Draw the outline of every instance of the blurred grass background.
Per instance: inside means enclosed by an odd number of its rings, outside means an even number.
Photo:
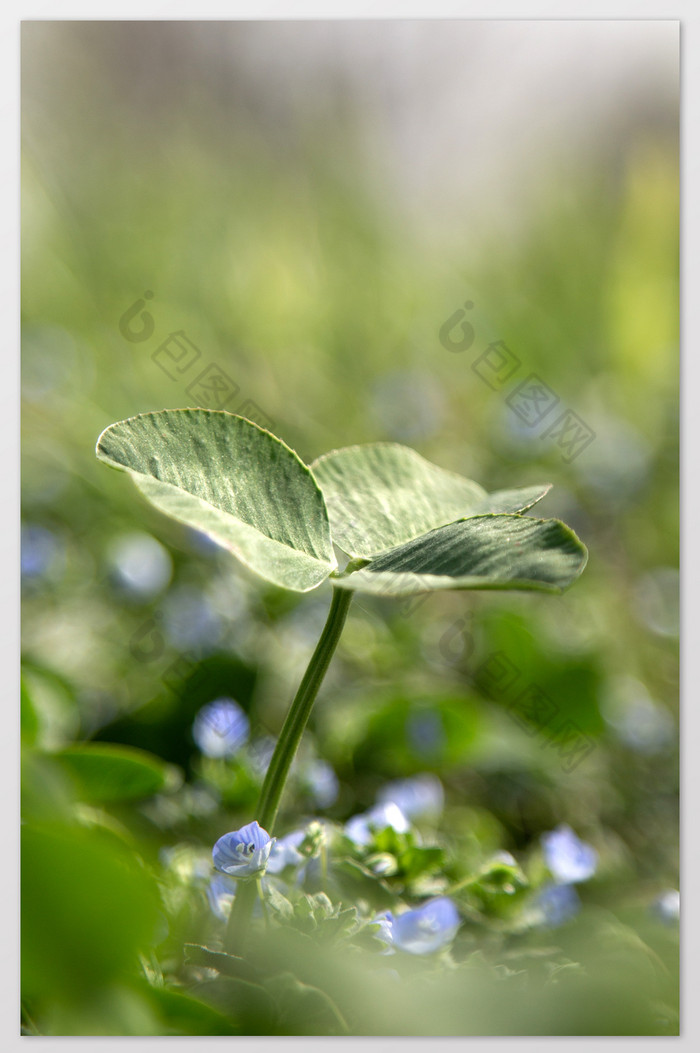
[[[539,508],[576,528],[591,557],[582,579],[563,597],[455,593],[434,596],[415,606],[359,597],[314,714],[306,749],[330,761],[340,780],[339,800],[324,813],[341,821],[370,804],[384,779],[428,770],[440,774],[448,793],[442,833],[467,866],[491,850],[527,851],[542,831],[565,821],[597,846],[603,863],[587,894],[593,908],[644,918],[657,895],[677,886],[678,554],[678,158],[677,41],[667,23],[591,24],[577,44],[575,24],[465,23],[36,23],[23,24],[22,333],[23,645],[27,711],[24,807],[38,826],[74,815],[73,792],[50,762],[52,752],[92,738],[141,746],[177,766],[191,789],[202,772],[189,727],[198,707],[220,694],[235,696],[259,735],[276,734],[326,613],[329,589],[294,597],[265,587],[226,557],[148,507],[120,474],[107,471],[93,456],[98,432],[115,420],[148,410],[205,403],[186,388],[213,363],[239,388],[225,408],[257,416],[308,461],[335,446],[394,439],[492,489],[549,481],[555,486]],[[251,816],[256,787],[229,786],[214,816],[176,793],[112,815],[150,862],[183,831],[202,845]],[[573,769],[543,734],[527,734],[507,710],[508,699],[484,688],[477,669],[497,650],[518,670],[518,691],[536,683],[591,747]],[[505,396],[533,372],[596,433],[594,441],[569,464],[552,438],[519,422]],[[57,971],[29,958],[30,995],[55,1028],[79,1026]],[[494,391],[470,368],[489,343],[501,338],[523,364],[513,383]],[[167,336],[184,333],[202,355],[186,374],[171,380],[152,357]],[[444,350],[439,328],[470,299],[476,342],[461,354]],[[148,289],[155,332],[140,344],[124,339],[119,320]],[[112,1027],[156,1026],[128,993]],[[135,587],[125,568],[129,538],[138,553]],[[310,803],[291,792],[284,822]]]

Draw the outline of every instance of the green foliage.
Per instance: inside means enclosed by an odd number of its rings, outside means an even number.
[[[153,1033],[165,1035],[196,1036],[206,1035],[217,1036],[230,1035],[232,1031],[231,1021],[222,1013],[202,1001],[184,992],[161,987],[147,987],[150,1006],[160,1026]]]
[[[582,572],[588,554],[574,533],[558,521],[535,520],[496,512],[525,510],[544,497],[549,487],[534,487],[487,494],[478,484],[432,465],[407,448],[396,445],[356,447],[327,454],[312,466],[321,486],[319,490],[312,473],[285,444],[251,422],[231,414],[201,410],[183,410],[146,414],[109,426],[98,439],[97,456],[108,464],[129,471],[142,493],[162,511],[212,537],[268,581],[299,591],[311,590],[333,572],[329,515],[337,543],[356,559],[342,575],[332,575],[341,588],[397,596],[438,589],[534,589],[561,592]]]
[[[83,744],[63,749],[55,755],[58,760],[77,780],[80,798],[88,802],[102,802],[136,800],[148,797],[160,791],[167,791],[176,788],[180,780],[177,769],[164,763],[158,758],[142,750],[109,744]]]
[[[109,465],[128,471],[145,497],[168,515],[211,536],[268,581],[303,593],[318,585],[335,566],[325,505],[311,472],[284,443],[249,421],[233,415],[202,410],[183,410],[146,414],[112,425],[98,438],[97,456]]]
[[[138,952],[153,945],[161,919],[156,882],[130,850],[107,831],[67,824],[41,825],[33,822],[22,829],[22,966],[26,997],[40,1005],[62,995],[86,1003],[104,984],[137,975]]]
[[[404,596],[429,590],[448,589],[517,589],[559,592],[571,584],[582,572],[587,558],[586,550],[573,532],[557,520],[540,520],[508,515],[474,516],[438,529],[376,557],[366,567],[337,579],[340,587],[382,595]]]
[[[514,513],[526,511],[545,496],[550,487],[533,487],[488,494],[477,483],[430,463],[411,449],[401,445],[388,443],[356,446],[333,451],[317,459],[310,466],[324,494],[334,540],[350,557],[371,559],[448,523],[467,517],[494,512]]]

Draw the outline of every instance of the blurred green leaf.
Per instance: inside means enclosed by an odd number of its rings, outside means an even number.
[[[361,861],[348,857],[344,857],[337,860],[334,865],[334,875],[343,891],[349,898],[358,899],[363,898],[377,909],[384,909],[395,906],[395,895],[384,880],[378,877]]]
[[[399,856],[400,871],[407,881],[412,881],[419,877],[435,871],[444,863],[444,851],[438,846],[428,846],[412,845],[404,850]]]
[[[22,697],[24,732],[31,732],[31,744],[52,750],[74,738],[79,729],[80,719],[74,688],[66,678],[47,666],[25,659],[22,671]]]
[[[187,942],[185,949],[187,960],[193,964],[205,966],[207,968],[214,969],[224,975],[239,978],[250,979],[255,973],[250,963],[243,958],[220,951],[216,951],[201,945]]]
[[[21,700],[20,719],[21,737],[23,744],[32,745],[36,742],[39,732],[40,725],[38,716],[24,678],[22,678],[21,687]]]
[[[438,772],[442,775],[454,768],[461,768],[483,741],[485,733],[484,714],[467,691],[445,696],[435,693],[430,701],[420,696],[413,698],[404,693],[392,692],[371,698],[371,710],[367,715],[365,727],[358,728],[356,740],[351,743],[354,769],[359,772],[380,772],[390,776],[411,775],[419,764],[424,770]]]
[[[318,586],[335,566],[324,499],[311,473],[295,453],[279,439],[244,418],[224,412],[188,409],[144,414],[111,425],[97,440],[97,457],[113,467],[128,471],[144,496],[165,513],[210,536],[264,579],[285,588],[305,592]]]
[[[162,1034],[216,1036],[229,1035],[237,1033],[226,1016],[212,1007],[184,992],[161,987],[150,987],[149,992],[149,1000],[161,1018],[163,1027]]]
[[[22,939],[22,964],[23,986],[28,996],[42,1003],[65,996],[82,998],[112,978],[133,974],[137,968],[137,952],[153,943],[161,916],[156,883],[132,853],[106,831],[75,826],[37,823],[23,826],[21,843]]]
[[[517,864],[512,865],[498,861],[488,861],[475,876],[462,880],[454,887],[447,890],[449,895],[458,899],[467,907],[487,917],[510,918],[520,910],[525,893],[529,886],[528,879]]]
[[[308,894],[302,895],[294,906],[293,916],[289,919],[294,928],[323,942],[333,941],[340,937],[349,935],[359,928],[360,924],[357,911],[354,906],[345,907],[340,903],[333,903],[325,893],[321,892],[312,895]]]
[[[321,988],[301,981],[292,972],[285,972],[268,980],[265,986],[276,1001],[282,1022],[287,1016],[293,1019],[301,1012],[307,1022],[307,1033],[312,1034],[320,1033],[327,1034],[347,1034],[349,1030],[348,1024],[333,999]]]
[[[229,1021],[229,1034],[236,1034],[246,1036],[276,1034],[276,1011],[272,997],[261,985],[236,977],[225,975],[220,975],[211,980],[202,981],[193,985],[190,990],[190,994],[200,1000]],[[201,1031],[197,1033],[208,1035],[209,1031]]]
[[[269,907],[273,913],[283,920],[288,920],[293,916],[294,908],[288,899],[276,888],[272,882],[268,881],[265,886],[264,893],[265,906]]]
[[[175,767],[140,749],[118,745],[89,743],[76,745],[63,750],[54,756],[77,778],[82,799],[93,802],[125,801],[148,797],[158,792],[176,788],[180,781],[180,775]]]
[[[68,820],[70,816],[76,800],[76,790],[75,781],[54,756],[23,747],[21,761],[21,802],[23,819],[41,821]]]

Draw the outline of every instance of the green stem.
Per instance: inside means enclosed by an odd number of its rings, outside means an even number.
[[[352,591],[334,587],[330,610],[322,633],[286,718],[263,783],[257,807],[256,818],[262,828],[272,833],[286,779],[316,697],[340,638],[353,595]],[[240,954],[244,945],[250,916],[256,897],[256,882],[243,881],[238,883],[227,927],[225,942],[229,953]]]
[[[262,878],[259,874],[256,880],[257,893],[261,903],[265,925],[265,929],[269,931],[270,924],[269,915],[266,903],[265,904],[264,894],[262,886]]]
[[[465,878],[459,882],[447,888],[441,895],[450,896],[471,886],[477,884],[480,878],[480,874],[475,876],[470,876]]]

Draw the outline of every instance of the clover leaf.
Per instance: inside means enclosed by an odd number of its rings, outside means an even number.
[[[487,493],[478,483],[434,465],[409,448],[395,443],[376,443],[338,449],[322,456],[310,466],[323,492],[329,514],[334,542],[351,557],[371,558],[437,528],[466,517],[491,513],[514,513],[526,511],[545,496],[551,487],[546,485]]]
[[[390,550],[353,572],[334,578],[337,587],[383,595],[403,596],[421,592],[448,589],[512,589],[560,592],[577,578],[586,564],[586,551],[574,533],[558,520],[543,520],[515,515],[487,515],[472,517],[446,525]]]
[[[394,443],[367,444],[329,452],[308,466],[282,441],[245,418],[221,411],[186,409],[143,414],[109,426],[98,439],[97,456],[111,466],[129,472],[142,494],[164,513],[209,535],[265,580],[284,588],[306,593],[330,577],[336,587],[377,594],[400,595],[443,589],[533,589],[558,592],[570,585],[585,567],[587,551],[573,532],[558,520],[542,520],[521,516],[549,491],[548,485],[488,492],[477,483],[432,464],[410,449]],[[333,542],[353,559],[344,572],[337,571]]]
[[[142,494],[159,509],[179,521],[204,532],[266,580],[284,588],[304,592],[319,586],[336,566],[324,498],[310,470],[285,443],[247,419],[221,411],[186,409],[143,414],[109,426],[99,437],[96,452],[99,459],[130,474]]]

